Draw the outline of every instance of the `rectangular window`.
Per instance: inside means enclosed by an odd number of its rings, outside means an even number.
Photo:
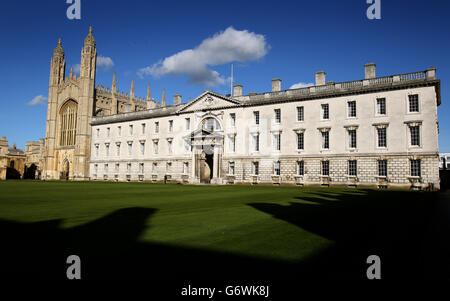
[[[230,175],[234,175],[235,173],[235,163],[233,162],[229,162],[229,173]]]
[[[297,121],[304,121],[304,108],[302,105],[301,107],[297,107]]]
[[[386,99],[384,98],[378,98],[377,101],[377,114],[380,115],[386,115]]]
[[[356,101],[349,101],[348,104],[348,117],[356,117]]]
[[[230,152],[235,152],[235,148],[236,144],[235,145],[236,138],[233,134],[232,136],[229,136],[229,144]]]
[[[322,132],[322,149],[329,149],[329,133],[327,130],[326,132]]]
[[[184,162],[183,165],[183,174],[188,174],[189,172],[189,164],[188,162]]]
[[[173,150],[173,146],[172,148],[173,144],[172,141],[168,141],[168,153],[171,154],[172,154]]]
[[[280,175],[281,173],[280,162],[278,161],[276,162],[274,162],[274,174],[276,175]]]
[[[421,177],[421,161],[420,159],[418,160],[410,160],[411,172],[411,176],[420,177]]]
[[[153,144],[154,152],[154,154],[158,154],[158,143],[156,140]]]
[[[108,173],[108,164],[104,164],[104,172],[107,173]]]
[[[122,127],[120,126],[118,126],[118,134],[119,138],[121,135],[121,131]]]
[[[413,94],[415,95],[409,95],[409,112],[419,112],[419,99],[418,94]]]
[[[257,151],[255,152],[259,151],[259,134],[255,134],[257,135],[253,135],[253,141],[254,151]]]
[[[107,137],[110,137],[110,127],[108,127],[107,130]]]
[[[97,158],[99,155],[99,146],[97,143],[95,146],[95,154]]]
[[[153,163],[152,166],[152,173],[155,173],[153,174],[157,173],[157,163]]]
[[[131,163],[127,163],[127,173],[131,173]]]
[[[322,119],[324,120],[328,120],[329,118],[329,105],[327,104],[323,104],[321,105],[322,115]]]
[[[133,125],[129,125],[129,135],[133,135]]]
[[[145,153],[145,141],[141,141],[143,142],[140,142],[141,154],[142,155],[146,154]]]
[[[98,129],[96,130],[97,138],[98,138],[100,134],[100,129]]]
[[[107,143],[105,144],[106,152],[106,156],[109,156],[109,143]]]
[[[142,174],[144,173],[144,163],[140,163],[139,166],[139,173]]]
[[[144,136],[146,128],[146,124],[144,123],[141,124],[142,129],[142,133]]]
[[[281,109],[276,109],[274,110],[275,114],[275,123],[277,124],[281,123]]]
[[[304,174],[304,161],[298,161],[297,164],[297,175],[303,176]]]
[[[159,133],[159,122],[155,122],[155,133]]]
[[[236,125],[236,117],[235,113],[230,113],[231,127],[235,127]]]
[[[169,120],[169,132],[173,132],[173,120]]]
[[[191,150],[191,146],[189,142],[185,141],[184,142],[185,149],[184,147],[185,151],[185,153],[189,153]]]
[[[185,118],[185,126],[186,130],[190,130],[190,118]]]
[[[304,148],[304,134],[303,132],[301,133],[297,133],[297,150],[303,150]]]
[[[120,165],[121,164],[117,163],[115,165],[115,172],[119,172]]]
[[[355,160],[349,160],[348,163],[348,170],[349,176],[357,176],[357,161]]]
[[[254,117],[254,121],[255,125],[259,125],[259,120],[260,114],[259,116],[259,111],[254,111],[253,113]]]
[[[386,132],[386,128],[379,128],[377,129],[378,143],[378,147],[387,147],[387,141]]]
[[[282,150],[281,149],[281,134],[279,133],[275,133],[273,137],[274,137],[274,149],[278,151]]]
[[[170,162],[168,162],[166,166],[167,173],[171,173],[172,171],[172,163]]]
[[[387,175],[387,160],[379,160],[378,163],[378,175],[384,177],[388,176]]]
[[[349,148],[355,148],[357,147],[356,130],[350,130],[348,131],[349,137]]]
[[[97,175],[98,169],[98,164],[95,164],[94,167],[94,171]]]
[[[420,146],[420,130],[419,126],[411,126],[410,128],[411,142],[411,146]]]
[[[322,162],[321,166],[322,175],[327,176],[329,176],[329,161],[322,161],[321,164]]]
[[[132,142],[128,142],[128,155],[131,156],[132,154]]]
[[[253,174],[255,175],[259,175],[259,162],[253,162]]]
[[[120,156],[120,143],[116,143],[116,155],[119,156]]]

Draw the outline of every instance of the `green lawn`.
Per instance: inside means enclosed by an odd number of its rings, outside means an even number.
[[[154,261],[170,263],[173,269],[190,261],[198,261],[200,269],[220,261],[224,265],[217,269],[238,268],[237,262],[258,267],[262,265],[290,267],[304,267],[308,271],[320,269],[329,273],[343,272],[358,273],[358,269],[365,264],[365,258],[372,253],[380,254],[391,260],[401,253],[405,244],[421,243],[429,216],[430,204],[437,194],[406,191],[389,191],[364,189],[254,186],[197,186],[169,184],[82,182],[1,181],[0,186],[0,233],[9,246],[5,252],[11,256],[26,249],[41,254],[60,256],[69,253],[78,252],[93,260],[108,256],[123,261],[133,257],[144,265],[156,266]]]

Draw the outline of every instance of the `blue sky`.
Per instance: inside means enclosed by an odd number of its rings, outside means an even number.
[[[282,89],[287,89],[295,83],[314,83],[314,73],[319,70],[327,71],[327,81],[344,81],[362,79],[364,75],[363,64],[370,62],[377,63],[377,76],[421,71],[433,66],[437,68],[437,75],[441,82],[442,103],[438,110],[440,129],[440,152],[450,152],[450,107],[447,103],[450,74],[450,27],[447,20],[450,4],[446,1],[381,0],[381,20],[369,20],[366,16],[366,0],[328,1],[163,1],[117,1],[81,0],[81,20],[69,20],[66,16],[67,5],[64,0],[42,1],[3,1],[0,13],[0,28],[2,44],[0,48],[0,88],[0,136],[6,135],[10,144],[14,143],[23,148],[26,141],[35,140],[45,136],[46,104],[28,105],[37,95],[48,96],[49,63],[58,38],[62,39],[67,64],[66,73],[80,61],[80,53],[89,25],[93,26],[98,55],[112,60],[97,71],[96,83],[110,87],[113,71],[117,72],[118,89],[129,93],[131,79],[135,77],[135,95],[145,97],[147,84],[151,82],[152,96],[159,101],[164,87],[169,104],[175,92],[183,95],[183,101],[197,96],[207,88],[223,94],[229,93],[230,63],[208,65],[214,58],[205,59],[205,68],[218,74],[224,81],[213,86],[205,86],[205,82],[192,80],[192,76],[164,70],[158,65],[141,78],[138,73],[142,68],[154,66],[166,58],[188,49],[194,49],[206,39],[224,31],[231,26],[239,33],[247,33],[246,37],[255,38],[256,44],[252,49],[261,51],[235,63],[235,83],[244,84],[243,93],[271,91],[271,78],[282,78]]]

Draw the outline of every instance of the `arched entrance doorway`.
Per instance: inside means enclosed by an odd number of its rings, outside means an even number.
[[[35,179],[37,167],[33,162],[29,167],[25,166],[24,179]]]
[[[202,119],[196,130],[190,133],[190,135],[185,137],[186,141],[190,144],[192,152],[192,172],[191,174],[193,182],[208,183],[220,183],[220,174],[221,158],[223,150],[223,132],[222,127],[217,118],[209,116]]]
[[[62,169],[60,178],[63,180],[69,180],[70,166],[69,160],[65,159],[62,165],[63,171]]]
[[[15,160],[11,160],[9,163],[9,164],[8,168],[7,166],[6,179],[19,179],[21,178],[21,174],[20,173],[16,168],[16,164]],[[21,165],[17,164],[17,168],[19,168],[19,166]]]
[[[204,183],[211,183],[214,173],[214,146],[212,145],[205,145],[207,146],[203,146],[203,150],[201,155],[200,178],[201,182]]]

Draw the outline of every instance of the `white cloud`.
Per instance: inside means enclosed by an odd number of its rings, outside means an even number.
[[[80,72],[80,64],[76,64],[72,66],[72,69],[74,73],[79,74]]]
[[[105,57],[100,55],[100,56],[97,57],[97,67],[98,67],[104,70],[104,71],[108,71],[110,69],[114,66],[114,64],[113,60],[109,57]]]
[[[226,79],[217,72],[208,67],[226,64],[235,61],[243,62],[258,59],[266,55],[269,47],[263,35],[250,32],[246,30],[237,30],[232,27],[229,27],[224,31],[217,33],[213,36],[202,41],[201,44],[193,49],[187,49],[165,58],[157,63],[139,70],[138,74],[141,78],[145,75],[159,76],[170,75],[188,75],[188,82],[202,86],[212,86],[225,83]]]
[[[40,104],[45,104],[47,101],[47,97],[43,95],[39,95],[35,97],[30,101],[26,103],[28,104],[26,105],[32,106]]]
[[[105,57],[100,55],[100,56],[97,57],[97,67],[100,69],[104,71],[108,71],[109,70],[115,65],[113,61],[110,57]],[[79,74],[80,74],[80,69],[81,65],[80,64],[76,64],[71,66],[74,73]]]
[[[294,84],[288,89],[295,89],[308,87],[310,86],[314,86],[314,84],[312,83],[306,83],[301,82]]]

